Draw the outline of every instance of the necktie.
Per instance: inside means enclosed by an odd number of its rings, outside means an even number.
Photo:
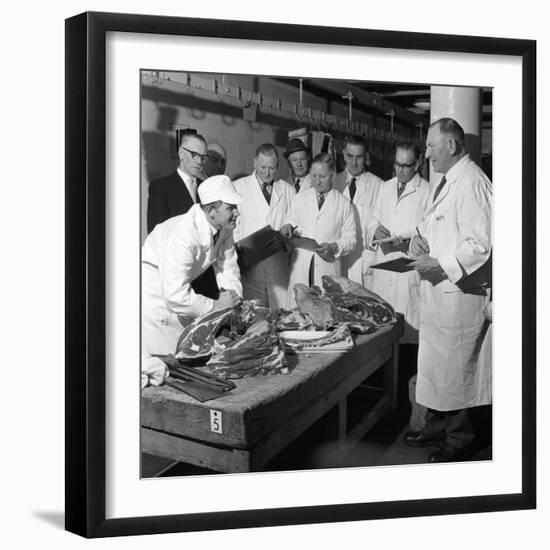
[[[221,232],[219,229],[213,236],[213,246],[215,247],[216,244],[220,236]]]
[[[295,182],[295,186],[294,184],[297,194],[300,190],[300,178],[298,178]]]
[[[399,199],[401,196],[406,186],[406,183],[400,183],[398,187],[398,190],[397,195]]]
[[[196,180],[192,178],[190,181],[190,191],[191,197],[194,203],[197,203],[197,187]]]
[[[356,191],[356,179],[355,177],[351,179],[349,186],[350,199],[353,203],[353,201]]]
[[[262,191],[266,200],[269,205],[270,203],[271,194],[272,188],[272,184],[264,183],[262,185]]]
[[[324,202],[325,198],[324,193],[318,193],[318,209],[320,210]]]
[[[440,193],[444,186],[446,182],[446,178],[444,175],[437,187],[434,194],[433,201],[434,203],[437,197]]]

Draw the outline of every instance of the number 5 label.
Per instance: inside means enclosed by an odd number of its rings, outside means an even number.
[[[222,415],[221,411],[214,410],[210,410],[210,414],[211,430],[212,432],[221,434],[223,433],[222,428]]]

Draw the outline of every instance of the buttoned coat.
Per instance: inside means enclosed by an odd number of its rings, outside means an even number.
[[[382,225],[393,234],[409,240],[416,231],[416,227],[420,226],[423,220],[430,191],[430,184],[419,175],[415,175],[406,185],[402,193],[398,198],[398,187],[399,183],[396,177],[382,184],[372,212],[372,217],[368,224],[367,238],[371,245],[377,226]],[[401,273],[376,269],[371,269],[370,288],[390,303],[396,311],[403,313],[405,320],[405,331],[400,343],[418,343],[418,331],[420,320],[420,277],[418,271],[412,271]],[[404,252],[392,251],[384,254],[385,247],[378,245],[372,245],[376,250],[376,263],[387,261],[404,255]]]
[[[332,262],[326,262],[316,253],[303,249],[295,248],[293,252],[290,269],[289,300],[289,308],[295,307],[294,284],[301,283],[308,285],[310,266],[313,261],[314,267],[314,284],[322,288],[322,275],[340,276],[342,273],[341,260],[355,248],[357,232],[353,208],[350,201],[341,193],[335,189],[331,189],[326,195],[321,209],[319,210],[317,200],[317,191],[312,187],[297,194],[293,202],[285,222],[294,226],[301,236],[315,239],[319,244],[337,242],[339,250],[336,261]]]
[[[235,243],[269,224],[273,230],[278,231],[282,225],[292,201],[296,194],[294,188],[287,182],[281,179],[273,181],[270,203],[267,202],[255,173],[234,181],[235,188],[244,200],[238,206],[240,214],[234,234]],[[286,307],[289,276],[289,260],[288,255],[281,251],[258,263],[242,275],[243,289],[245,299],[259,299],[264,306],[275,308]]]
[[[436,187],[431,191],[425,216],[419,232],[428,240],[431,256],[437,259],[449,278],[434,286],[427,280],[421,280],[421,305],[418,366],[416,397],[418,403],[436,410],[448,411],[490,404],[492,399],[492,375],[489,323],[482,314],[488,299],[485,295],[465,293],[455,284],[485,264],[490,255],[492,247],[492,184],[480,168],[466,154],[446,174],[447,182],[434,202],[433,197]]]
[[[194,319],[203,315],[212,309],[214,300],[195,292],[190,284],[209,267],[213,266],[218,286],[228,290],[233,289],[242,297],[242,289],[236,253],[231,230],[223,229],[215,245],[213,241],[214,230],[208,221],[200,205],[195,205],[185,214],[174,217],[158,225],[146,239],[142,251],[142,351],[149,355],[174,353],[178,339],[185,325]]]
[[[354,250],[344,258],[342,263],[343,274],[352,280],[364,286],[368,285],[369,266],[375,261],[376,255],[375,251],[369,247],[367,235],[368,223],[371,217],[373,208],[383,180],[370,172],[362,172],[356,179],[356,192],[352,201],[356,227],[356,245]],[[340,191],[346,198],[350,199],[349,184],[353,176],[346,171],[338,174],[335,179],[334,188]]]

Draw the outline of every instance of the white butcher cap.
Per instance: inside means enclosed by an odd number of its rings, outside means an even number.
[[[218,201],[222,201],[227,204],[236,205],[242,203],[242,198],[235,189],[229,177],[225,175],[215,175],[203,181],[198,187],[198,194],[202,204],[209,204]]]

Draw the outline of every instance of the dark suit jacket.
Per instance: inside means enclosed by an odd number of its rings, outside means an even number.
[[[194,203],[185,184],[176,171],[170,174],[170,175],[153,180],[149,186],[149,194],[147,210],[147,230],[149,234],[159,222],[160,223],[171,217],[182,214],[188,211]]]
[[[156,225],[172,217],[186,213],[192,207],[194,203],[185,184],[177,172],[175,171],[169,175],[153,180],[149,186],[149,194],[147,210],[147,229],[149,234]],[[214,299],[219,298],[219,292],[213,268],[209,267],[206,271],[201,274],[192,284],[193,289],[198,293]],[[200,185],[200,180],[197,180],[197,184]]]

